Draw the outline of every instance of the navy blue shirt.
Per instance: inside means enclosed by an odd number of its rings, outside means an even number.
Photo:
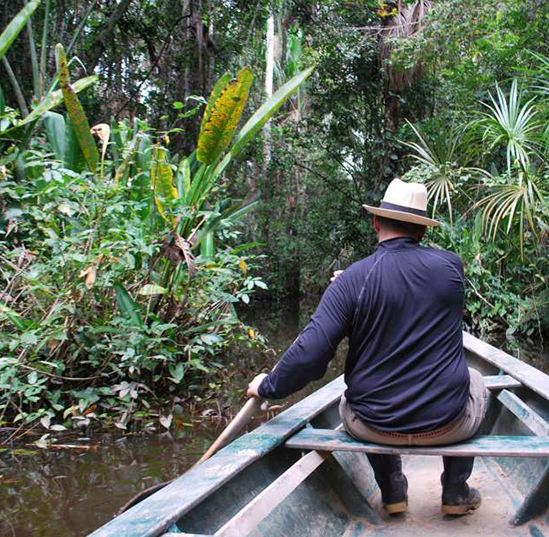
[[[411,433],[436,429],[457,417],[465,407],[469,391],[469,373],[466,365],[462,343],[462,312],[464,300],[463,266],[459,257],[453,253],[421,246],[411,238],[396,238],[379,243],[374,254],[350,266],[327,289],[309,323],[286,352],[277,366],[260,384],[258,392],[262,397],[274,399],[285,397],[324,375],[340,341],[345,337],[349,337],[349,349],[345,368],[346,396],[352,409],[367,423],[380,430]]]

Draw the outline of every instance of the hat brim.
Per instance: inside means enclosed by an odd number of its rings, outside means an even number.
[[[369,212],[376,215],[395,220],[428,226],[438,226],[442,224],[439,221],[425,217],[401,211],[399,211],[363,205],[363,207]]]

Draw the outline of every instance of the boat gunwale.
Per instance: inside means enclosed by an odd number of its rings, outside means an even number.
[[[524,386],[530,389],[545,399],[549,401],[549,376],[538,369],[520,360],[489,344],[464,331],[463,334],[463,345],[466,350],[474,354],[483,360],[495,366],[499,369],[520,382]]]

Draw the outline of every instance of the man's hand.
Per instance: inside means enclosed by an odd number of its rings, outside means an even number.
[[[343,270],[338,270],[334,271],[333,275],[330,279],[331,282],[334,282],[337,278],[339,275],[343,273]]]
[[[250,397],[260,397],[259,393],[258,392],[258,388],[264,378],[268,376],[267,374],[263,373],[258,375],[250,382],[250,383],[247,390],[247,396]]]

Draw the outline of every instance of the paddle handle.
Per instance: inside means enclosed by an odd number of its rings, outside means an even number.
[[[204,454],[198,461],[195,466],[203,462],[208,459],[234,439],[249,422],[251,418],[259,412],[264,401],[263,399],[256,397],[251,397],[245,404],[232,421]]]

